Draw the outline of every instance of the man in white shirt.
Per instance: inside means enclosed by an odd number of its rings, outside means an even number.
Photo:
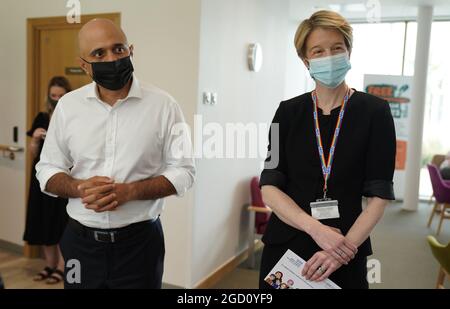
[[[93,78],[94,82],[70,93],[61,98],[54,112],[46,137],[40,160],[36,168],[42,191],[52,195],[69,198],[67,209],[70,219],[60,245],[66,264],[65,288],[161,288],[164,256],[164,239],[159,217],[163,208],[163,198],[172,195],[182,196],[193,184],[195,171],[190,138],[181,109],[172,97],[153,86],[143,86],[133,74],[132,62],[133,46],[129,46],[125,34],[109,20],[95,19],[84,25],[79,34],[80,67]],[[78,261],[80,269],[80,276],[75,275],[77,270],[70,271]]]

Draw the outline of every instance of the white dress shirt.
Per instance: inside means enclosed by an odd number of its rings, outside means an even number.
[[[92,83],[67,94],[59,100],[50,122],[39,163],[35,165],[42,192],[53,195],[45,191],[48,180],[57,173],[65,173],[76,179],[85,180],[94,176],[104,176],[112,178],[117,183],[128,183],[143,180],[162,175],[172,183],[180,197],[193,185],[195,172],[190,135],[186,129],[174,135],[175,128],[185,123],[181,108],[170,95],[153,86],[142,86],[134,76],[128,96],[111,106],[99,100],[96,84]],[[98,213],[85,207],[79,198],[69,200],[67,208],[69,216],[86,226],[102,229],[119,228],[134,223],[157,218],[163,209],[163,199],[142,201],[132,201],[118,207],[115,211]],[[185,153],[187,148],[190,155],[182,156],[173,148],[182,139]]]

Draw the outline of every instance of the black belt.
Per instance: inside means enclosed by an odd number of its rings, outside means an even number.
[[[132,237],[141,231],[147,226],[157,221],[159,217],[154,220],[148,220],[132,224],[121,228],[113,229],[101,229],[91,228],[83,225],[79,222],[69,217],[68,225],[78,234],[83,237],[92,239],[98,242],[105,243],[114,243],[123,241]]]

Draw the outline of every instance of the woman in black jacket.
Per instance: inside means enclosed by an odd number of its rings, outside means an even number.
[[[273,121],[278,127],[278,133],[271,137],[266,167],[261,175],[260,184],[265,204],[272,208],[273,212],[263,240],[265,244],[260,273],[260,288],[270,288],[264,278],[289,248],[307,261],[303,273],[307,279],[321,281],[328,277],[342,288],[368,288],[366,259],[372,252],[369,235],[382,216],[388,201],[394,199],[392,182],[395,164],[396,142],[394,125],[389,106],[386,101],[348,87],[345,81],[346,74],[351,67],[349,60],[352,46],[352,28],[342,16],[332,11],[318,11],[299,26],[295,39],[295,44],[299,55],[317,84],[315,90],[280,104]],[[363,211],[362,196],[368,197],[368,206]]]

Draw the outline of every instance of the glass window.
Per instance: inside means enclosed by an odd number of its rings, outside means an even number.
[[[402,71],[403,56],[406,22],[390,23],[352,24],[354,32],[354,44],[351,58],[352,68],[348,74],[347,79],[349,86],[361,91],[363,90],[364,74],[371,74],[401,75]]]
[[[404,75],[410,76],[414,76],[415,54],[416,47],[417,31],[417,23],[415,22],[406,22],[407,28],[405,48],[404,71]]]
[[[399,22],[397,23],[363,24],[353,24],[354,32],[354,45],[352,57],[352,69],[349,73],[347,80],[350,86],[363,90],[364,74],[407,75],[411,77],[414,73],[415,52],[416,48],[417,22]],[[450,58],[447,53],[450,48],[450,40],[445,39],[450,31],[450,21],[435,21],[432,27],[426,102],[424,117],[422,163],[420,190],[419,195],[423,198],[430,198],[432,190],[426,165],[431,159],[434,154],[447,154],[450,150],[450,138],[445,138],[445,132],[450,132],[450,73]]]
[[[423,144],[422,155],[422,163],[424,167],[422,170],[420,193],[421,197],[430,197],[432,190],[427,169],[425,168],[426,164],[430,162],[433,155],[438,154],[447,154],[450,150],[450,138],[448,138],[448,132],[450,132],[450,60],[449,54],[450,42],[447,38],[450,31],[450,21],[437,21],[433,23],[431,35],[429,66],[426,102],[424,117]]]

